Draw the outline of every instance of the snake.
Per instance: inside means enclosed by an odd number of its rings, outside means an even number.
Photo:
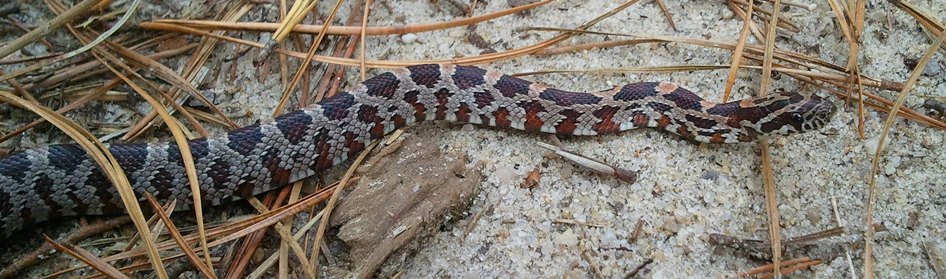
[[[603,135],[644,127],[661,129],[692,141],[710,143],[731,143],[753,141],[764,136],[781,136],[819,129],[827,124],[836,110],[833,103],[814,94],[790,92],[777,92],[764,97],[721,103],[709,102],[688,90],[669,83],[639,82],[593,93],[569,92],[477,67],[442,64],[425,64],[392,70],[373,77],[312,105],[256,124],[233,130],[224,135],[188,140],[196,168],[202,204],[213,206],[235,201],[307,178],[354,156],[372,142],[399,128],[418,122],[440,120],[563,135]],[[94,160],[78,144],[59,144],[24,150],[0,159],[0,235],[8,236],[17,231],[43,221],[68,216],[123,214],[124,206],[118,193]],[[174,142],[145,144],[131,143],[109,144],[108,148],[133,186],[138,198],[147,192],[159,199],[178,199],[178,209],[191,209],[193,201],[180,149]]]

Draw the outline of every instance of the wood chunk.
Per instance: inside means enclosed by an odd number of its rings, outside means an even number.
[[[466,168],[467,161],[457,154],[442,154],[436,143],[428,139],[406,136],[402,147],[397,151],[383,156],[368,168],[367,172],[350,193],[342,198],[330,220],[332,227],[340,226],[337,236],[350,247],[349,256],[353,268],[350,278],[370,278],[391,254],[415,240],[421,241],[440,229],[449,214],[466,211],[479,187],[480,170]]]

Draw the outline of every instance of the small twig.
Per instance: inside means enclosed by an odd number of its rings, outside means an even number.
[[[644,224],[643,220],[639,219],[635,226],[634,230],[630,239],[629,243],[633,243],[637,241],[642,231],[643,224]]]
[[[597,264],[588,252],[588,251],[583,241],[579,244],[580,256],[586,261],[587,261],[592,270],[595,275],[595,278],[605,278],[601,272],[601,271]]]
[[[542,142],[538,142],[537,145],[584,167],[595,172],[615,177],[616,179],[630,183],[636,182],[637,174],[632,171],[615,167],[599,161],[565,150],[559,147],[547,144]]]
[[[648,265],[654,262],[653,258],[648,258],[625,276],[624,278],[627,279],[631,278],[636,277],[638,273],[642,270]]]
[[[60,52],[53,52],[55,53],[50,53],[37,55],[33,56],[17,58],[10,59],[0,60],[0,65],[15,64],[37,60],[52,58],[63,54]]]
[[[938,279],[946,279],[946,263],[943,258],[936,251],[936,247],[930,242],[924,242],[922,246],[926,253],[930,264],[932,268]]]
[[[552,222],[556,223],[567,224],[579,225],[591,227],[604,227],[607,225],[594,223],[586,222],[579,222],[575,220],[567,219],[556,219]]]
[[[44,234],[45,240],[58,250],[64,252],[77,259],[85,263],[99,272],[108,276],[111,278],[129,278],[110,265],[105,261],[82,248],[68,244],[61,244],[57,243]]]
[[[484,213],[489,210],[492,206],[491,202],[490,204],[489,204],[485,207],[479,210],[474,216],[471,220],[466,229],[464,230],[463,237],[461,237],[465,239],[475,226],[475,225]]]
[[[679,31],[678,30],[675,26],[673,19],[663,0],[655,0],[656,4],[657,3],[666,19],[667,19],[668,23],[675,32]]]

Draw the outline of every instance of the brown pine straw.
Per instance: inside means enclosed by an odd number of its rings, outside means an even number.
[[[551,46],[572,36],[574,34],[566,33],[530,46],[506,51],[462,58],[434,60],[426,60],[386,61],[370,60],[363,62],[367,66],[377,68],[397,68],[420,64],[439,63],[462,65],[472,65],[493,62],[531,54],[535,53]],[[162,29],[166,30],[205,36],[261,48],[265,46],[259,43],[223,36],[192,28],[180,26],[165,24]],[[312,59],[319,62],[336,64],[350,66],[361,66],[361,59],[350,59],[326,56],[314,55]],[[614,10],[595,19],[590,22],[571,31],[580,31],[585,29],[639,1],[635,0],[624,4]],[[306,58],[306,54],[298,52],[281,50],[277,49],[278,52],[300,58]],[[162,23],[149,23],[152,27]]]
[[[202,38],[197,49],[188,61],[181,76],[173,72],[173,74],[178,76],[189,84],[198,74],[200,69],[209,57],[217,45],[217,40],[212,38]],[[128,141],[142,134],[148,128],[156,124],[155,119],[157,113],[152,111],[132,127],[126,135],[120,139]],[[241,2],[241,5],[236,8],[228,9],[222,17],[225,22],[234,21],[246,14],[255,5],[251,2]],[[170,95],[180,102],[184,100],[180,91],[185,89],[178,86],[174,86],[171,91]]]
[[[513,8],[489,14],[443,22],[405,26],[366,27],[364,31],[366,35],[383,35],[416,33],[469,25],[538,7],[552,2],[554,0],[547,0]],[[205,31],[242,31],[273,32],[281,25],[277,23],[235,22],[231,23],[215,21],[185,20],[162,19],[151,22],[143,22],[138,25],[144,28],[179,32],[179,30],[167,29],[167,26],[183,26]],[[296,33],[311,34],[319,34],[324,29],[328,35],[358,35],[362,33],[361,26],[331,26],[327,27],[312,25],[297,25],[291,30]]]
[[[529,30],[540,30],[602,35],[636,37],[647,39],[657,40],[663,42],[675,42],[729,50],[734,50],[737,44],[733,42],[708,40],[682,37],[656,35],[633,33],[623,33],[599,32],[542,27],[544,28],[525,28]],[[836,66],[826,61],[793,52],[776,49],[774,58],[802,67],[818,68],[813,66],[823,67],[821,70],[839,73],[844,73],[843,67]],[[864,85],[889,90],[900,90],[904,87],[902,83],[877,79],[868,77],[863,77],[864,81]],[[747,44],[745,50],[746,54],[760,55],[764,53],[764,45]],[[629,40],[625,41],[620,41],[608,42],[609,45],[620,45],[638,43],[642,43],[638,40]],[[848,76],[839,74],[829,73],[820,73],[836,77],[842,77],[844,82],[848,80]],[[581,45],[583,48],[590,45],[601,43],[591,43],[593,44]],[[556,47],[548,51],[557,51]]]
[[[84,249],[70,244],[60,244],[54,241],[47,236],[44,235],[45,240],[53,246],[57,250],[64,252],[77,259],[85,263],[94,269],[111,278],[128,278],[127,276],[98,257]]]
[[[242,278],[254,254],[257,250],[261,242],[265,239],[266,234],[271,228],[265,228],[248,235],[244,240],[241,247],[237,250],[237,254],[228,268],[225,278],[232,279]],[[285,199],[292,187],[283,187],[277,191],[271,191],[265,194],[262,203],[256,197],[250,197],[246,200],[255,207],[264,209],[259,212],[264,213],[279,206]],[[276,225],[281,226],[281,222]]]
[[[861,138],[864,138],[864,102],[863,93],[863,89],[861,81],[861,76],[858,62],[859,39],[861,31],[863,28],[863,20],[860,20],[860,25],[857,25],[858,20],[850,12],[850,7],[841,8],[837,0],[828,0],[833,10],[849,46],[849,55],[848,62],[845,68],[846,72],[851,73],[848,83],[856,86],[856,90],[858,93],[858,131]],[[848,101],[855,87],[847,88]],[[863,9],[863,3],[861,3],[860,8]],[[862,10],[859,14],[864,15]]]
[[[802,268],[806,268],[810,266],[822,263],[822,261],[817,259],[813,260],[807,257],[803,257],[796,259],[788,260],[780,263],[780,268],[785,268],[780,273],[780,275],[787,275],[787,274]],[[736,277],[734,278],[753,276],[759,275],[773,270],[775,266],[774,264],[769,264],[762,266],[753,269],[741,272],[732,277]],[[759,278],[771,278],[774,273],[770,273]]]
[[[168,228],[168,232],[171,234],[172,238],[190,261],[205,278],[210,278],[215,279],[217,278],[213,271],[211,263],[204,264],[199,257],[189,245],[184,240],[179,231],[170,219],[167,213],[163,210],[161,205],[157,201],[151,194],[146,193],[145,196],[148,202],[156,212],[156,214]],[[204,254],[205,252],[205,258],[207,252],[205,248]]]
[[[328,199],[331,194],[339,184],[334,182],[333,184],[314,193],[310,194],[294,203],[284,206],[272,211],[230,224],[207,230],[207,238],[215,240],[208,244],[208,247],[215,247],[232,241],[253,232],[272,225],[280,220],[296,214]],[[109,256],[102,259],[109,262],[146,255],[145,247],[139,247],[134,249]],[[155,247],[162,252],[177,247],[176,243],[172,240],[155,243]],[[184,240],[188,245],[192,245],[198,241],[200,236],[195,233],[183,236]],[[86,266],[79,266],[66,269],[49,276],[54,277],[74,271]],[[161,259],[164,263],[184,256],[182,254],[176,254]],[[131,268],[138,270],[148,269],[147,265],[143,266],[139,265],[134,267],[129,266],[121,269]],[[353,178],[345,187],[350,186],[360,178]],[[0,91],[1,98],[5,91]]]
[[[284,91],[279,103],[275,109],[272,116],[275,117],[281,115],[285,106],[285,105],[299,81],[305,75],[316,50],[327,34],[323,32],[324,33],[319,33],[313,44],[311,45],[307,54],[289,85]],[[332,11],[324,22],[323,29],[328,27],[334,19],[342,3],[342,0],[337,0],[335,5]]]
[[[314,278],[315,274],[309,265],[308,258],[304,248],[300,245],[295,237],[291,234],[290,227],[288,227],[281,222],[276,222],[273,226],[273,228],[279,235],[282,239],[282,243],[288,245],[299,261],[304,273],[308,276]],[[263,215],[271,210],[257,200],[251,199],[249,203]]]

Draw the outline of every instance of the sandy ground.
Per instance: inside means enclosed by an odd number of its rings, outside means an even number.
[[[709,278],[728,276],[768,263],[740,250],[710,245],[709,233],[756,239],[768,238],[758,144],[707,145],[690,143],[667,133],[650,130],[632,131],[618,135],[561,139],[567,149],[640,173],[634,185],[593,174],[538,147],[535,143],[548,140],[545,135],[431,122],[410,128],[407,132],[433,139],[444,151],[465,153],[471,165],[484,164],[481,191],[461,219],[428,239],[396,270],[404,270],[404,278],[594,278],[596,268],[605,278],[622,278],[650,258],[654,261],[639,272],[641,277],[658,278],[696,277]],[[866,112],[865,139],[857,136],[856,107],[845,107],[823,131],[770,140],[783,239],[837,227],[833,202],[847,234],[817,242],[817,249],[791,251],[787,258],[804,256],[825,258],[825,263],[794,273],[790,277],[851,278],[850,266],[861,276],[864,222],[872,157],[886,113]],[[875,274],[882,278],[936,278],[929,253],[946,257],[944,202],[946,198],[946,147],[943,143],[946,132],[900,119],[892,129],[878,176],[874,220],[887,230],[876,235]],[[678,65],[728,65],[730,51],[672,43],[614,47],[546,57],[527,56],[479,66],[509,74],[542,70],[567,70]],[[591,28],[595,31],[652,34],[735,42],[742,24],[722,1],[669,1],[667,5],[679,31],[670,28],[655,2],[642,1]],[[891,81],[905,81],[911,72],[903,61],[921,57],[931,43],[914,19],[886,1],[869,2],[860,63],[864,75]],[[479,24],[475,31],[497,52],[527,46],[557,35],[551,32],[517,31],[520,26],[574,28],[617,6],[621,1],[573,1],[561,0],[527,12]],[[829,6],[822,1],[799,1],[813,9],[788,8],[800,32],[779,34],[778,47],[811,56],[839,65],[847,62],[848,46]],[[664,74],[557,74],[534,76],[528,79],[571,91],[593,91],[638,81],[668,81],[691,90],[711,101],[721,101],[727,74],[726,70]],[[484,51],[465,40],[469,32],[465,27],[417,34],[415,41],[407,42],[400,36],[374,36],[367,39],[368,59],[419,60],[474,56]],[[270,114],[280,98],[279,81],[274,74],[260,84],[249,54],[238,60],[238,81],[231,83],[228,76],[206,78],[202,88],[231,88],[237,83],[242,90],[220,101],[223,106],[253,110],[257,116]],[[459,18],[443,0],[439,12],[428,1],[387,1],[386,5],[376,4],[368,25],[383,26],[438,22]],[[916,109],[928,98],[946,97],[942,50],[905,103]],[[737,78],[733,100],[756,95],[761,72],[747,69]],[[773,88],[819,93],[842,105],[836,97],[783,75],[773,80]],[[916,5],[941,22],[946,21],[946,4],[936,1],[917,1]],[[623,39],[619,37],[583,35],[565,41],[565,45]],[[477,15],[509,8],[506,1],[495,0],[476,8]],[[519,186],[529,172],[537,168],[542,178],[533,189]],[[487,209],[466,238],[462,234],[474,213]],[[178,18],[180,14],[162,14],[146,8],[141,13],[163,18]],[[871,92],[893,100],[897,93],[870,88]],[[638,221],[643,223],[640,238],[629,242]],[[234,52],[234,46],[224,43],[217,55]],[[357,81],[357,69],[351,68],[348,81]],[[243,39],[258,40],[255,34],[242,34]],[[240,124],[250,124],[257,118],[245,118]],[[852,263],[843,255],[849,249]]]

